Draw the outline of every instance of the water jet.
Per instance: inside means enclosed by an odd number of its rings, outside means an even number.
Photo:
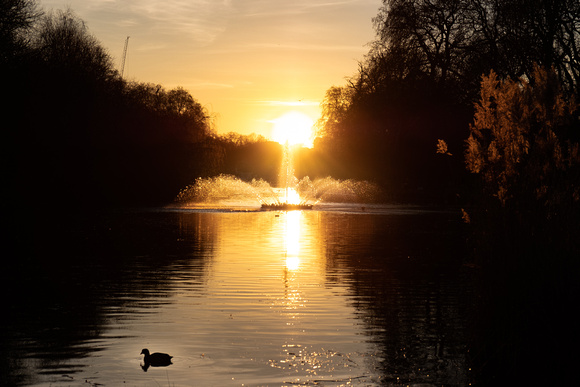
[[[291,153],[287,142],[284,147],[284,151],[277,186],[273,186],[269,183],[261,179],[254,179],[250,181],[244,181],[234,175],[222,175],[206,178],[198,178],[193,184],[182,189],[175,201],[182,207],[232,209],[238,208],[269,211],[274,210],[282,211],[305,210],[312,210],[325,203],[370,203],[376,201],[379,194],[379,188],[374,184],[366,181],[346,180],[340,180],[329,177],[312,180],[307,176],[300,180],[295,177]]]

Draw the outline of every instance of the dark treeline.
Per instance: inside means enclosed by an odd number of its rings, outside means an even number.
[[[29,204],[55,205],[69,203],[73,206],[98,206],[104,204],[134,204],[161,201],[188,181],[192,174],[204,173],[196,162],[210,145],[206,141],[211,133],[210,119],[205,109],[182,88],[167,91],[160,85],[124,81],[114,68],[111,58],[87,29],[83,22],[70,11],[58,11],[41,15],[32,1],[8,1],[1,4],[8,7],[20,6],[23,23],[9,36],[3,35],[2,73],[8,97],[3,103],[5,129],[4,155],[11,157],[5,165],[14,173],[10,191]]]
[[[222,147],[224,156],[221,160],[220,169],[220,173],[228,175],[234,175],[245,181],[250,181],[253,179],[262,179],[268,182],[273,186],[278,184],[280,170],[282,162],[283,148],[278,142],[269,141],[263,137],[254,134],[247,136],[236,133],[229,133],[218,137]]]
[[[578,95],[578,82],[580,78],[580,4],[576,1],[523,0],[519,1],[473,0],[385,0],[373,22],[377,36],[364,60],[360,63],[358,73],[350,78],[347,85],[329,88],[322,106],[322,116],[318,124],[320,135],[315,147],[326,156],[327,171],[334,175],[371,179],[381,183],[394,199],[412,201],[422,198],[429,200],[456,200],[457,194],[465,194],[458,185],[466,179],[463,156],[464,146],[474,114],[474,104],[478,101],[481,78],[492,70],[502,79],[533,79],[534,65],[553,69],[567,96]],[[436,153],[438,140],[443,140],[448,147],[444,152]]]
[[[72,10],[42,13],[34,0],[11,0],[1,2],[1,71],[6,98],[2,104],[4,131],[3,167],[9,183],[4,193],[7,197],[3,205],[17,201],[49,209],[65,204],[68,208],[101,206],[152,205],[170,203],[178,192],[197,178],[222,173],[233,173],[275,181],[281,153],[264,139],[230,135],[218,137],[212,125],[212,120],[205,108],[181,87],[169,90],[157,84],[124,81],[116,69],[109,55]]]

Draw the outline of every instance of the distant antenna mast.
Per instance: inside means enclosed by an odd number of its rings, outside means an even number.
[[[126,58],[128,46],[128,44],[130,36],[127,36],[126,40],[125,41],[123,53],[122,57],[121,72],[121,78],[123,78]]]

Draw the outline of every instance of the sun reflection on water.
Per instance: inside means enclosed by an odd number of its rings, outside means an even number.
[[[286,257],[286,268],[291,271],[295,271],[299,269],[300,267],[300,258],[298,257],[293,256],[290,256]]]
[[[302,211],[289,211],[284,214],[284,252],[285,256],[284,275],[284,301],[285,309],[295,311],[300,307],[304,306],[304,302],[300,290],[299,271],[301,263],[300,254],[300,250],[302,219]],[[290,321],[298,317],[298,312],[293,312],[288,316]]]
[[[218,340],[225,343],[243,343],[245,349],[241,356],[267,378],[276,378],[277,382],[267,381],[262,385],[270,385],[295,384],[332,380],[346,383],[363,372],[365,363],[358,352],[364,353],[368,345],[359,341],[360,329],[352,323],[354,316],[351,305],[345,301],[344,288],[325,282],[325,252],[320,232],[321,219],[325,215],[314,211],[279,211],[272,212],[201,214],[208,221],[217,222],[211,234],[217,238],[217,244],[212,254],[213,259],[207,287],[210,301],[203,312],[204,318],[209,312],[211,324],[207,329],[214,333],[217,324],[221,324]],[[247,343],[256,343],[256,350],[248,350]],[[235,352],[231,356],[236,362],[240,354]],[[254,376],[244,377],[252,384]],[[200,306],[196,305],[196,313],[201,313]],[[226,349],[222,356],[229,356]]]
[[[301,219],[302,211],[290,211],[285,214],[284,234],[284,238],[286,258],[286,267],[290,270],[296,270],[299,268],[300,260],[299,256],[300,252],[300,239]]]

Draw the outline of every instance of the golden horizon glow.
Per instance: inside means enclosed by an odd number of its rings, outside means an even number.
[[[272,121],[274,125],[272,133],[272,139],[283,145],[287,143],[291,146],[300,145],[311,148],[313,146],[314,134],[313,127],[315,122],[308,115],[295,111],[291,111],[284,114],[278,118]]]

